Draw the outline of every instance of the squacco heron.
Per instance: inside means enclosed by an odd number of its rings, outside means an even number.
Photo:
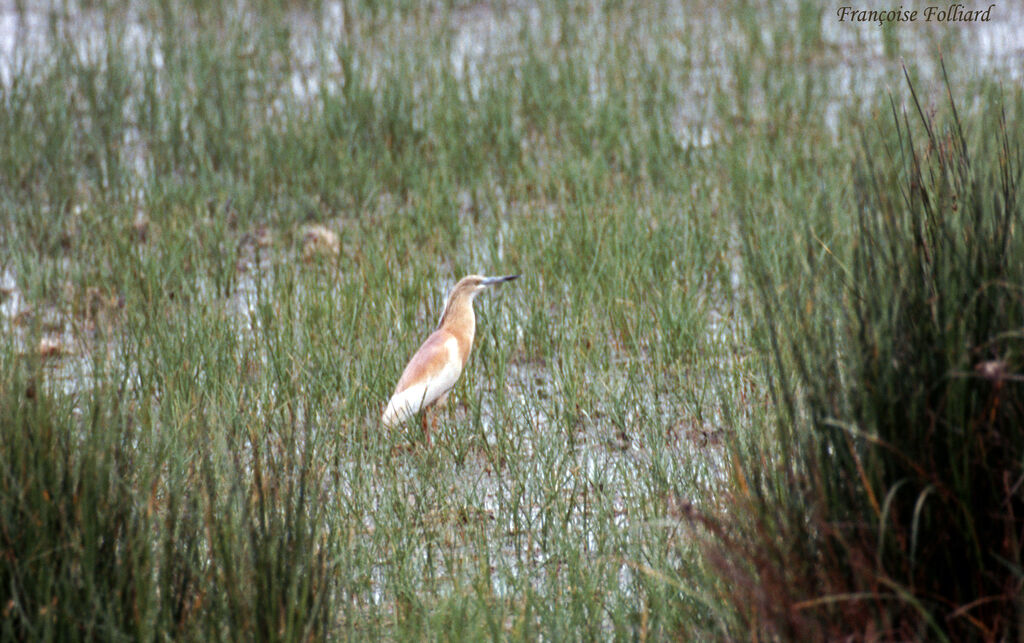
[[[461,279],[450,292],[437,328],[427,339],[413,356],[403,372],[382,416],[383,425],[393,427],[420,412],[444,404],[448,394],[459,378],[470,354],[475,333],[476,323],[473,302],[475,296],[490,286],[515,279],[520,276],[485,277],[478,275],[470,275]],[[427,443],[430,439],[425,413],[422,420]]]

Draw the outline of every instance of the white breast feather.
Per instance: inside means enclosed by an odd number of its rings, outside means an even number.
[[[382,417],[385,426],[390,427],[402,422],[439,399],[443,395],[452,389],[461,374],[462,367],[459,352],[458,342],[454,338],[450,338],[445,343],[448,355],[445,366],[431,377],[422,382],[417,383],[392,396]]]

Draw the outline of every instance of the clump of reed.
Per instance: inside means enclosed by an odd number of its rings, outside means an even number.
[[[856,228],[827,242],[812,233],[803,247],[793,246],[792,272],[777,271],[747,246],[748,273],[759,286],[758,306],[771,346],[772,389],[778,407],[777,442],[737,441],[734,445],[734,520],[701,519],[712,531],[710,552],[721,574],[732,582],[724,595],[741,607],[742,627],[804,641],[857,634],[869,639],[1001,640],[1021,631],[1023,617],[1021,540],[1024,536],[1024,361],[1021,326],[1024,317],[1024,205],[1021,201],[1021,94],[988,88],[975,106],[963,113],[942,67],[948,101],[942,110],[926,109],[907,73],[909,109],[891,99],[891,121],[874,131],[866,127],[860,156],[853,170]],[[748,218],[744,232],[759,234]]]

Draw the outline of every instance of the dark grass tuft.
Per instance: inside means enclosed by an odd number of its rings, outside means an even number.
[[[804,299],[794,295],[795,286],[747,252],[775,355],[773,385],[780,408],[781,461],[759,448],[736,446],[736,531],[713,523],[713,557],[732,584],[728,596],[746,609],[745,627],[803,640],[858,634],[867,638],[997,640],[1013,636],[1024,618],[1020,548],[1024,530],[1024,335],[1024,238],[1021,233],[1021,130],[1006,117],[1019,107],[1020,95],[990,94],[979,111],[960,113],[947,78],[948,103],[938,116],[925,111],[908,73],[910,110],[892,105],[892,122],[878,133],[867,132],[854,174],[858,224],[847,248],[813,249],[798,282],[805,293],[832,278],[837,294]]]

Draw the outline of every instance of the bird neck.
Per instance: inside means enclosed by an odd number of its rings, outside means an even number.
[[[455,336],[459,343],[464,363],[467,358],[475,335],[475,316],[472,297],[461,293],[455,293],[449,300],[442,315],[438,328],[447,330]]]

